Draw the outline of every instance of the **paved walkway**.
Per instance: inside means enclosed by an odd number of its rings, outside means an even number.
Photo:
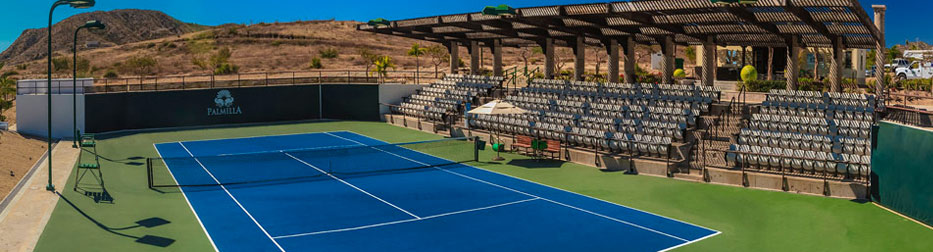
[[[33,251],[40,236],[59,198],[55,193],[50,192],[45,190],[48,180],[47,159],[39,167],[21,191],[15,196],[7,209],[0,214],[0,251]],[[53,148],[53,182],[58,190],[62,190],[65,186],[66,181],[72,171],[78,156],[79,149],[72,148],[70,143],[62,142]]]

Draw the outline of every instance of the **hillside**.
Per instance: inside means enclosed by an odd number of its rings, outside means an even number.
[[[52,28],[53,38],[53,52],[66,54],[71,51],[75,29],[90,20],[99,20],[107,26],[106,31],[80,32],[79,37],[79,46],[83,47],[84,41],[98,41],[102,47],[106,47],[185,34],[204,29],[204,27],[179,21],[159,11],[125,9],[127,10],[100,11],[78,14],[54,24]],[[9,48],[0,54],[0,61],[7,62],[7,65],[19,64],[28,61],[41,59],[47,56],[47,28],[26,29]]]
[[[100,38],[112,38],[107,40],[101,39],[107,47],[79,50],[79,57],[87,60],[88,64],[84,71],[79,70],[79,76],[101,78],[110,71],[120,77],[139,76],[140,72],[130,68],[128,60],[144,58],[155,64],[144,75],[152,76],[210,74],[212,69],[196,64],[196,60],[207,61],[223,49],[230,49],[229,63],[237,66],[240,73],[245,73],[311,70],[310,65],[312,58],[321,58],[321,70],[365,70],[368,63],[359,53],[364,49],[376,54],[390,56],[397,67],[393,70],[416,70],[416,59],[406,54],[412,44],[419,43],[423,46],[439,45],[434,43],[355,30],[359,22],[326,20],[320,21],[303,21],[283,23],[232,24],[210,27],[182,23],[157,11],[120,10],[108,12],[97,12],[79,15],[68,19],[62,23],[84,20],[96,15],[106,22],[106,18],[123,17],[128,20],[137,19],[134,15],[142,15],[151,20],[163,20],[160,25],[124,24],[124,28],[112,27],[103,32],[98,32],[78,42]],[[7,65],[7,70],[14,67],[20,74],[19,78],[41,78],[46,70],[43,45],[45,37],[38,43],[26,43],[38,39],[33,36],[23,36],[2,55],[13,59]],[[531,48],[504,48],[503,62],[508,67],[525,65],[520,55],[524,51],[530,55],[529,60],[532,68],[543,66],[543,55],[530,54]],[[572,70],[572,54],[570,48],[557,48],[558,68]],[[587,72],[594,72],[596,68],[596,52],[600,53],[602,61],[606,61],[605,50],[595,47],[587,48]],[[659,49],[639,45],[636,57],[643,68],[647,68],[650,59],[647,52]],[[421,61],[422,72],[433,72],[434,67],[429,56],[422,56]],[[491,69],[492,56],[488,48],[483,48],[483,62],[486,69]],[[71,72],[69,66],[55,71],[55,77],[69,77]],[[163,27],[152,30],[136,31],[125,27]],[[460,58],[466,62],[470,61],[466,48],[462,48]],[[329,50],[336,52],[337,57],[322,57],[321,52]],[[600,72],[605,73],[607,65],[603,62],[600,66]],[[30,34],[45,30],[38,29],[24,32]],[[438,67],[442,72],[448,65],[444,63]],[[19,49],[27,45],[32,45],[29,50]],[[684,57],[681,48],[678,57]],[[60,32],[57,25],[53,31]],[[35,59],[27,62],[21,59]]]

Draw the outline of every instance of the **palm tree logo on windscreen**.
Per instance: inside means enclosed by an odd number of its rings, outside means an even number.
[[[214,99],[214,102],[217,108],[208,108],[208,116],[234,115],[243,114],[239,106],[234,106],[235,99],[233,98],[232,93],[228,90],[220,90]]]
[[[229,107],[233,105],[234,99],[231,94],[229,90],[222,90],[217,93],[216,99],[215,97],[214,101],[218,107],[224,108]]]

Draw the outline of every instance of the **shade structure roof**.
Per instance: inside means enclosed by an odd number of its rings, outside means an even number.
[[[496,100],[489,103],[483,105],[478,108],[469,111],[468,114],[487,115],[508,115],[523,114],[529,112],[512,104],[500,100]]]
[[[359,30],[442,43],[451,42],[467,43],[474,41],[489,45],[494,40],[500,40],[504,46],[526,46],[540,44],[547,38],[551,38],[559,45],[571,45],[576,43],[576,38],[582,36],[587,44],[604,44],[611,39],[633,38],[637,44],[657,44],[665,37],[672,36],[675,43],[683,45],[698,45],[709,40],[720,46],[763,46],[784,47],[793,38],[798,38],[799,46],[812,47],[831,47],[838,37],[845,48],[875,49],[877,41],[883,40],[883,35],[877,28],[857,0],[758,0],[755,4],[739,5],[719,5],[707,0],[633,0],[619,2],[518,8],[515,15],[484,15],[480,12],[419,18],[391,21],[389,25],[376,25],[362,24],[358,26]]]

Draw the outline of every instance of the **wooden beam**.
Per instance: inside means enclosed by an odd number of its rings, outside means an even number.
[[[789,13],[793,14],[806,24],[814,28],[817,32],[826,37],[830,40],[834,40],[838,36],[831,33],[825,25],[821,22],[815,21],[808,11],[803,8],[798,6],[794,6],[791,1],[787,1],[784,7]]]

